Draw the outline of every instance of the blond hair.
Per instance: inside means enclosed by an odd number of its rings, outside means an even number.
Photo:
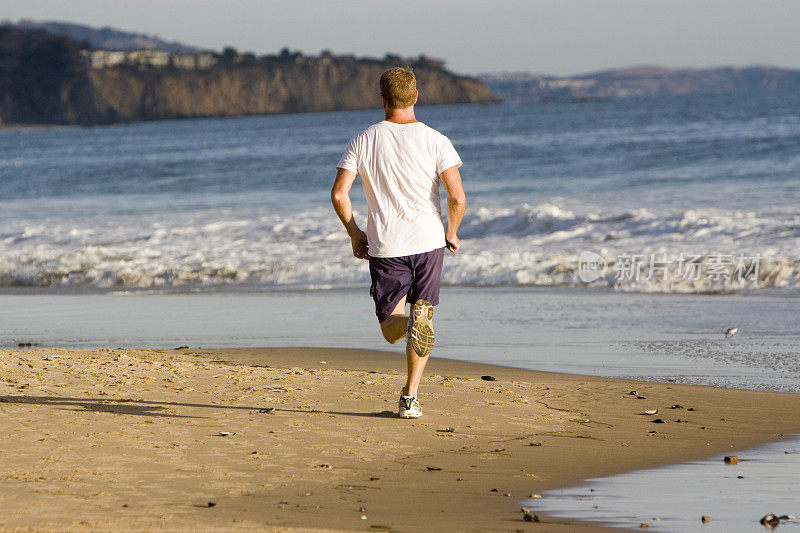
[[[381,95],[386,100],[386,104],[389,109],[402,109],[414,105],[417,93],[416,80],[414,73],[409,69],[399,67],[395,67],[384,71],[380,79],[380,89]]]

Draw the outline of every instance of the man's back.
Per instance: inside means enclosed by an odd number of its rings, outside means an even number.
[[[449,139],[437,131],[420,122],[396,123],[385,120],[370,127],[353,138],[337,166],[354,172],[361,176],[369,211],[367,230],[370,254],[374,257],[395,257],[427,252],[445,245],[444,229],[442,225],[439,189],[439,174],[446,169],[461,165],[461,161]]]

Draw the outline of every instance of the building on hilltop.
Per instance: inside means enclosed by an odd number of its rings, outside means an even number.
[[[176,68],[189,70],[210,68],[216,64],[218,60],[212,53],[207,52],[195,54],[179,53],[170,53],[156,50],[144,49],[142,50],[121,51],[105,50],[81,50],[81,58],[84,66],[93,69],[113,68],[122,65],[144,67],[163,68],[171,66]]]

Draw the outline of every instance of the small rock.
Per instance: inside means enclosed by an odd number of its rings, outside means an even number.
[[[541,499],[542,497],[542,495],[537,493],[534,493],[530,495],[530,498],[535,499]]]
[[[176,350],[180,350],[189,349],[189,346],[180,346],[176,348],[173,349]]]
[[[493,450],[495,451],[493,452],[502,452],[506,450],[503,448],[497,448]]]
[[[376,481],[380,479],[379,477],[370,477],[369,480],[372,481]]]
[[[442,469],[441,467],[429,466],[426,467],[428,471],[441,471]]]
[[[738,464],[738,456],[733,455],[731,456],[725,456],[723,461],[727,464]]]
[[[666,423],[663,419],[657,418],[658,419],[654,419],[650,422],[661,424]]]
[[[670,409],[679,409],[684,408],[679,404],[674,404],[670,406]]]
[[[638,396],[638,392],[635,390],[633,390],[629,392],[628,395],[637,396]]]
[[[701,522],[704,523],[709,523],[711,520],[710,516],[706,515],[703,515],[701,518]]]
[[[364,507],[360,507],[359,510],[359,512],[364,513],[366,512],[366,508]]]
[[[744,476],[740,475],[739,476],[738,474],[737,479],[744,479]]]
[[[497,379],[490,375],[482,375],[481,378],[482,380],[487,381],[497,381],[495,380]]]
[[[500,491],[496,488],[494,488],[489,491],[491,492],[498,492]]]
[[[538,515],[529,513],[530,512],[523,512],[523,520],[527,522],[538,522],[540,521]]]
[[[638,399],[646,399],[646,397],[640,395],[635,397]]]
[[[770,513],[761,518],[759,523],[771,529],[777,527],[780,523],[780,518]]]
[[[212,507],[216,506],[216,502],[210,501],[207,503],[207,507]]]
[[[540,442],[531,442],[530,441],[529,446],[542,446],[542,443]]]
[[[220,436],[225,437],[233,435],[235,435],[235,433],[233,432],[224,431],[220,431],[219,434]]]
[[[738,327],[731,327],[726,330],[725,335],[726,338],[731,337],[738,333],[739,329]]]
[[[647,415],[652,415],[657,414],[658,410],[656,409],[650,409],[652,410],[648,410],[644,411],[644,414]]]
[[[640,524],[640,528],[645,529],[650,527],[648,523],[644,522]]]
[[[688,408],[687,411],[695,411],[695,408]]]
[[[511,497],[511,494],[509,493],[504,493],[503,495],[506,497]]]
[[[444,430],[444,432],[452,433],[456,430],[452,427],[446,427]]]
[[[316,466],[319,468],[330,469],[332,469],[332,465],[328,464],[320,464]]]
[[[259,409],[258,413],[264,413],[268,414],[273,413],[275,412],[276,408],[272,407],[270,408],[265,408]]]

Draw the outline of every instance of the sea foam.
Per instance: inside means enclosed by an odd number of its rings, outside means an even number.
[[[800,288],[800,215],[791,207],[746,211],[707,209],[666,210],[610,208],[606,210],[551,202],[534,205],[522,204],[511,207],[472,206],[461,227],[462,250],[447,258],[442,281],[446,284],[610,287],[616,290],[659,292],[707,292],[767,288],[791,290]],[[369,277],[367,263],[353,258],[347,236],[330,208],[313,208],[286,217],[264,208],[214,208],[180,212],[71,218],[14,219],[0,229],[0,284],[7,286],[68,286],[78,288],[194,288],[199,290],[250,287],[258,289],[302,288],[318,290],[366,285]],[[579,273],[581,252],[592,252],[604,261],[604,270],[587,283]],[[744,278],[733,275],[736,257],[759,262]],[[698,265],[699,278],[687,280],[680,270],[688,261]],[[623,268],[632,256],[643,264],[636,277]],[[731,262],[728,276],[708,276],[719,270],[721,258]],[[662,264],[653,275],[652,258]]]

